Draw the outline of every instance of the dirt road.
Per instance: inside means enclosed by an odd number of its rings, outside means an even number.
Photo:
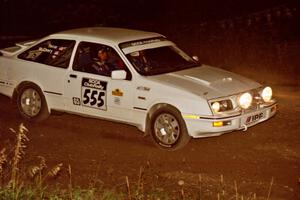
[[[96,180],[102,184],[120,187],[125,183],[124,177],[128,176],[130,181],[136,182],[140,173],[140,169],[144,169],[145,179],[145,184],[158,186],[168,191],[175,193],[179,190],[178,181],[183,179],[187,191],[199,186],[198,180],[201,175],[203,197],[212,195],[216,200],[215,192],[220,188],[221,179],[223,178],[227,193],[235,192],[234,180],[236,183],[239,193],[250,196],[256,193],[258,197],[266,197],[271,190],[271,199],[300,199],[300,90],[296,87],[275,86],[275,95],[279,102],[279,111],[275,117],[268,121],[251,128],[247,132],[237,131],[218,137],[192,140],[186,147],[178,151],[170,152],[159,149],[153,145],[150,137],[143,137],[140,131],[131,126],[97,119],[91,119],[69,114],[57,115],[52,115],[45,121],[35,124],[25,122],[19,116],[7,97],[0,95],[0,147],[7,146],[14,142],[14,137],[9,128],[17,129],[22,121],[29,130],[28,135],[30,139],[26,153],[25,166],[39,162],[37,156],[44,156],[49,167],[61,162],[66,167],[71,164],[73,184],[84,186],[91,182]],[[65,172],[58,180],[61,184],[65,184],[69,181]]]

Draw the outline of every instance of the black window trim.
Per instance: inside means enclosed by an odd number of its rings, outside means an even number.
[[[73,52],[76,46],[76,40],[74,39],[58,38],[44,38],[46,39],[42,40],[38,43],[33,46],[30,47],[26,49],[17,55],[17,57],[18,59],[30,62],[32,62],[45,65],[52,67],[63,69],[68,69],[70,65],[71,60]],[[70,58],[67,65],[65,66],[67,67],[64,67],[53,65],[46,64],[41,62],[37,62],[29,59],[21,58],[20,59],[20,55],[26,52],[31,50],[32,49],[33,49],[39,45],[47,41],[49,41],[50,40],[63,40],[73,42],[72,53],[70,54]]]
[[[132,72],[130,71],[130,67],[128,67],[128,66],[120,54],[114,46],[101,43],[97,42],[90,41],[86,40],[82,40],[77,42],[79,43],[75,46],[76,48],[73,61],[71,68],[73,71],[92,74],[94,73],[85,72],[75,69],[74,70],[74,65],[77,59],[78,55],[78,51],[81,43],[89,43],[98,45],[102,45],[113,49],[124,63],[126,67],[127,70],[125,70],[127,74],[127,76],[125,80],[130,81],[131,81],[133,76],[132,77]],[[112,77],[110,76],[102,75],[98,74],[99,76]],[[119,51],[123,54],[124,56],[123,51]],[[125,57],[127,60],[126,56]]]

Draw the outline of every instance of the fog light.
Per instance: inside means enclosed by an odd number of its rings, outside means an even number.
[[[216,121],[218,122],[213,122],[213,126],[216,127],[222,127],[223,125],[223,121]]]
[[[214,122],[213,123],[213,127],[220,127],[224,126],[231,125],[231,121],[216,121]]]

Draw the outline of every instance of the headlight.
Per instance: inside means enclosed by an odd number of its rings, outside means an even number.
[[[243,93],[243,94],[239,96],[238,101],[239,106],[244,109],[245,109],[249,108],[252,102],[252,98],[253,98],[251,94],[249,93]]]
[[[211,102],[211,107],[214,113],[222,112],[232,110],[233,108],[233,106],[231,100],[227,99],[228,100],[222,100]]]
[[[272,98],[272,91],[271,87],[265,87],[262,91],[261,95],[262,97],[265,102],[269,102]]]
[[[211,106],[214,112],[216,113],[220,111],[220,103],[219,102],[215,102],[211,104],[213,105]]]

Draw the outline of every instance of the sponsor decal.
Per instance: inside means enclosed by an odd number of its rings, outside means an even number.
[[[89,107],[102,110],[107,110],[107,106],[106,102],[107,96],[107,82],[95,79],[89,78],[83,78],[82,81],[81,93],[82,105],[83,106]]]
[[[143,45],[147,44],[154,43],[162,41],[162,39],[156,38],[157,39],[152,39],[139,41],[135,41],[130,43],[131,46],[136,46]]]
[[[119,89],[116,89],[112,91],[112,95],[115,96],[119,96],[119,97],[123,96],[123,92]]]
[[[40,47],[36,50],[29,51],[29,53],[26,57],[26,59],[30,59],[34,60],[38,57],[43,53],[51,54],[50,55],[53,60],[54,59],[58,57],[61,53],[67,49],[67,47],[63,47],[63,46],[60,47],[55,45],[49,44],[48,43],[47,47]]]
[[[260,120],[262,117],[263,119],[263,113],[261,113],[251,116],[249,116],[246,120],[246,124],[247,124]]]
[[[139,86],[138,85],[137,90],[148,91],[150,91],[150,88],[148,87],[143,86]]]
[[[114,97],[114,103],[117,105],[121,105],[121,99],[118,97]]]
[[[38,50],[41,52],[52,53],[53,50],[51,49],[41,47],[40,46]]]
[[[141,40],[126,42],[127,43],[123,43],[119,46],[123,49],[129,47],[137,46],[141,45],[152,44],[150,43],[155,43],[163,41],[166,41],[166,38],[160,37],[156,37],[158,38],[153,38]]]
[[[71,98],[73,99],[73,105],[81,105],[80,100],[80,98],[76,97]]]

